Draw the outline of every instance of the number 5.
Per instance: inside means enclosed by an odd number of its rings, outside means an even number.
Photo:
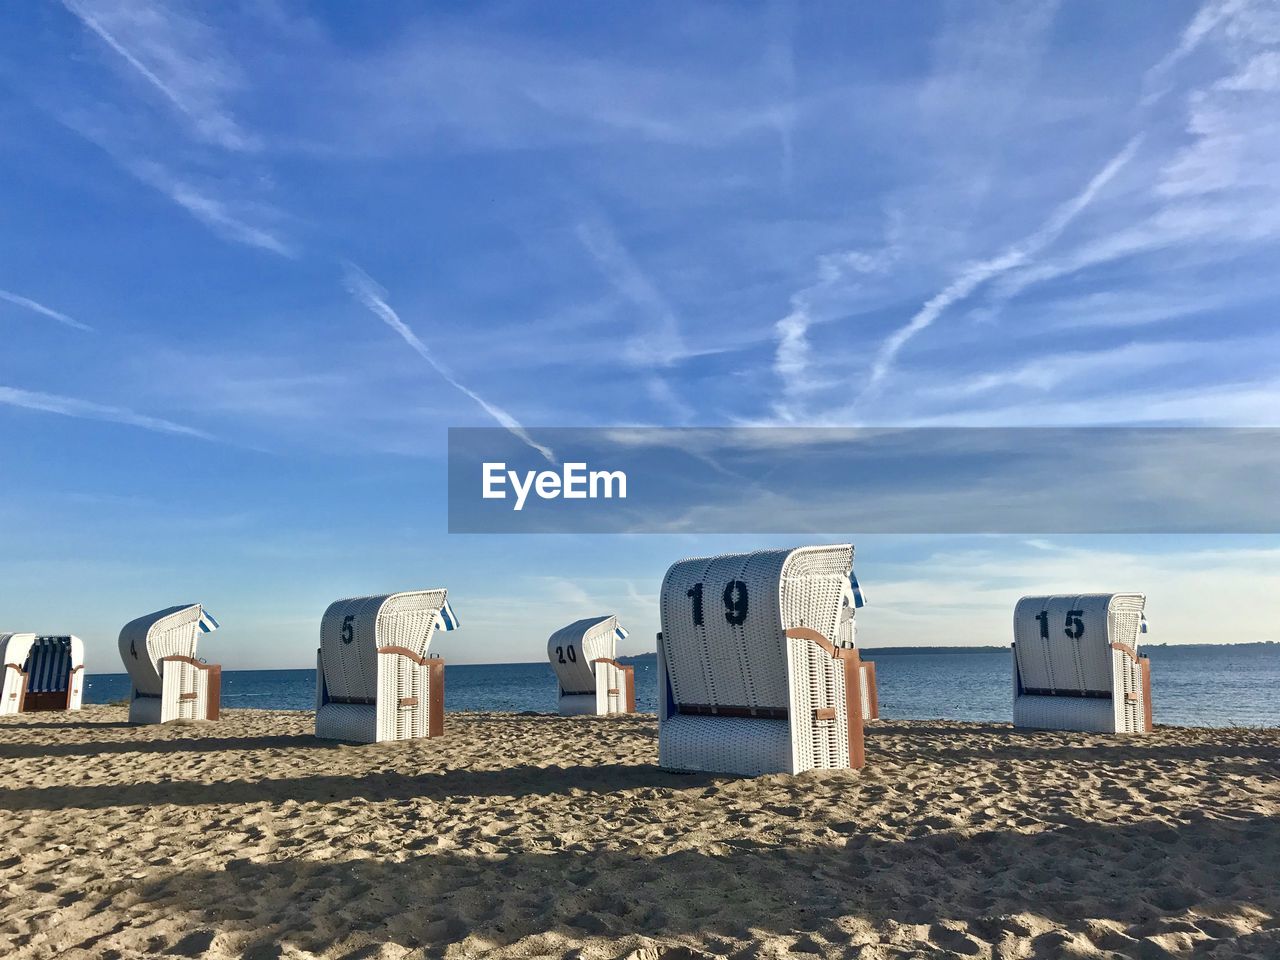
[[[1083,610],[1069,610],[1066,615],[1066,619],[1064,627],[1064,632],[1067,637],[1071,639],[1079,639],[1084,635],[1085,629],[1082,618],[1083,614]]]
[[[353,627],[354,615],[348,615],[344,617],[341,630],[341,639],[344,644],[350,644],[354,638],[354,631]]]

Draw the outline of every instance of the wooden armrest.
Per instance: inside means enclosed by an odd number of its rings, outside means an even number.
[[[438,658],[421,657],[415,652],[407,647],[394,645],[377,648],[376,652],[380,655],[392,655],[403,656],[411,660],[419,665],[426,665],[433,660],[439,662]]]

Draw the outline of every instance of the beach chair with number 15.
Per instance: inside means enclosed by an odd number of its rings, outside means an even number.
[[[1014,615],[1013,678],[1013,718],[1015,727],[1106,733],[1143,733],[1152,730],[1152,704],[1149,660],[1138,653],[1139,638],[1146,633],[1145,596],[1137,593],[1028,596],[1017,602]]]

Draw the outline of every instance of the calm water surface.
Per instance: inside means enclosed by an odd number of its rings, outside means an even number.
[[[1280,646],[1208,647],[1145,647],[1152,662],[1154,711],[1157,723],[1205,726],[1280,726]],[[882,718],[888,719],[947,719],[1008,722],[1011,718],[1011,655],[1004,650],[960,653],[896,653],[868,651],[864,655],[876,661]],[[556,710],[556,683],[549,664],[446,665],[446,702],[448,710],[531,711],[547,712]],[[222,701],[225,708],[314,709],[315,670],[274,671],[224,671]],[[86,677],[85,703],[108,703],[125,699],[130,691],[126,674],[99,674]],[[636,663],[637,705],[641,711],[656,712],[656,670],[652,660]]]

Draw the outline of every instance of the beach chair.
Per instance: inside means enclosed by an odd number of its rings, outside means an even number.
[[[460,624],[447,599],[447,590],[439,589],[340,600],[330,605],[323,616],[317,662],[316,720],[315,734],[318,738],[366,743],[441,736],[444,724],[444,661],[427,653],[436,629],[451,631]]]
[[[137,724],[162,723],[174,721],[218,720],[220,712],[221,666],[206,663],[196,657],[199,637],[218,629],[218,623],[199,603],[170,607],[133,620],[124,626],[119,637],[120,655],[132,682],[128,721]]]
[[[0,634],[0,667],[3,671],[3,680],[0,684],[0,716],[22,712],[79,710],[81,706],[84,671],[84,644],[77,636],[42,636],[30,633]]]
[[[634,667],[620,664],[615,658],[617,643],[628,635],[614,615],[579,620],[554,632],[548,640],[548,656],[557,677],[559,691],[558,706],[561,715],[603,715],[635,712]]]
[[[1109,733],[1144,733],[1153,729],[1149,658],[1138,655],[1139,638],[1147,631],[1142,594],[1088,594],[1028,597],[1019,600],[1014,612],[1013,677],[1013,719],[1015,727]]]
[[[862,672],[854,641],[854,612],[863,601],[852,575],[853,547],[845,543],[682,560],[668,569],[661,589],[661,632],[658,637],[659,759],[663,769],[739,774],[798,773],[815,768],[862,768],[864,759]]]

